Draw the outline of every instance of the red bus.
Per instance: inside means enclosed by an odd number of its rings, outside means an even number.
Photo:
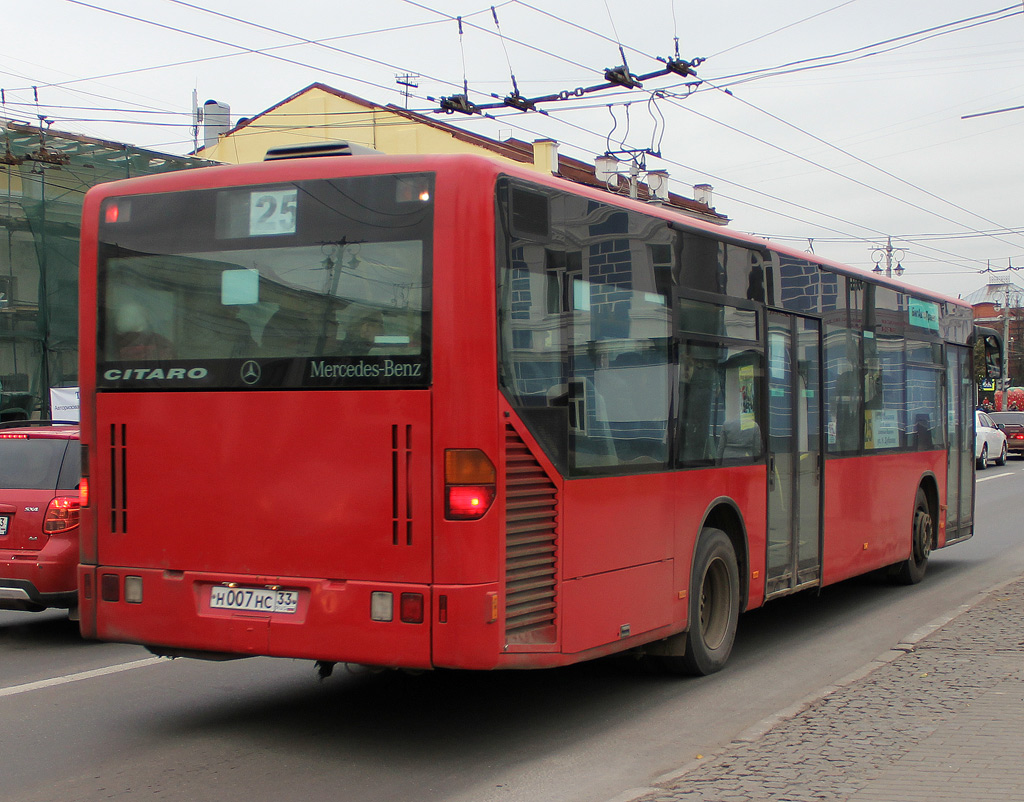
[[[391,667],[518,668],[558,666],[631,649],[659,657],[670,669],[703,674],[721,669],[732,647],[738,614],[774,598],[886,567],[907,584],[922,580],[930,552],[973,535],[972,313],[964,303],[689,218],[668,206],[638,202],[527,169],[473,156],[355,156],[277,160],[138,178],[95,187],[86,196],[81,246],[82,437],[85,453],[80,583],[82,632],[88,637],[144,644],[156,654],[207,657],[266,655]]]

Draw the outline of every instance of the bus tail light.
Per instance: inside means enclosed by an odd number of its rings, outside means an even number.
[[[80,501],[80,507],[88,507],[89,503],[89,484],[88,477],[83,476],[80,481],[79,487]]]
[[[43,523],[43,533],[50,534],[68,531],[78,527],[80,518],[80,503],[78,499],[59,497],[51,501],[46,511]]]
[[[496,472],[493,464],[483,452],[477,449],[446,449],[445,454],[445,515],[448,520],[473,520],[481,518],[492,505],[496,493]]]
[[[400,620],[404,623],[423,623],[424,617],[424,598],[422,593],[402,593],[400,597]]]
[[[102,600],[108,602],[120,602],[120,577],[116,574],[102,574],[100,581],[100,595]]]

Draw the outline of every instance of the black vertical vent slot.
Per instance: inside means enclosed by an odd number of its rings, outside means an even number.
[[[411,479],[412,463],[411,425],[397,425],[392,425],[392,537],[393,545],[412,545],[413,533],[412,499],[413,495]]]
[[[126,424],[110,424],[110,477],[111,499],[111,533],[127,533],[128,502],[127,479],[127,429]]]

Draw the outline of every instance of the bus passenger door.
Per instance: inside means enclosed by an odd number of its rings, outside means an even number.
[[[974,482],[974,439],[971,425],[973,418],[974,381],[970,368],[970,353],[968,348],[947,345],[947,441],[948,455],[947,486],[946,543],[970,536],[972,523]]]
[[[766,597],[818,584],[821,576],[822,496],[823,491],[821,329],[820,321],[772,311],[767,313],[768,455],[768,503]]]

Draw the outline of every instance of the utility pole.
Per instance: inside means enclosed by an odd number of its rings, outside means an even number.
[[[1003,386],[1004,391],[1010,387],[1009,365],[1010,361],[1010,326],[1011,304],[1016,307],[1020,302],[1020,294],[1016,292],[1011,295],[1011,285],[1009,277],[1004,287],[1003,332],[1003,362],[1002,366]],[[1013,272],[1012,260],[1008,260],[1008,272]]]
[[[418,83],[414,80],[420,77],[418,74],[403,74],[395,76],[396,84],[405,87],[404,92],[405,108],[408,108],[410,89],[418,88]]]
[[[1008,281],[1005,288],[1005,295],[1003,329],[1003,340],[1002,389],[1004,392],[1004,410],[1007,406],[1006,399],[1006,390],[1008,389],[1010,380],[1009,375],[1009,327],[1010,305],[1010,286]]]

